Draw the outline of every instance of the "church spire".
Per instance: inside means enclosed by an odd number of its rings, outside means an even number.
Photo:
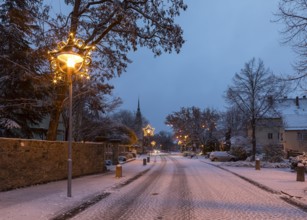
[[[137,135],[139,139],[142,139],[142,128],[143,124],[142,120],[142,116],[140,108],[140,101],[138,97],[138,103],[137,110],[135,118],[135,130]]]
[[[140,101],[138,97],[138,103],[137,112],[140,112]]]

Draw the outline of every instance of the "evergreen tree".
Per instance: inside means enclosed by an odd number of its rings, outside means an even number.
[[[47,106],[43,107],[44,97],[46,97],[47,91],[42,82],[44,79],[39,72],[41,61],[31,46],[33,42],[30,40],[35,28],[35,12],[40,3],[38,1],[22,0],[5,0],[0,5],[0,32],[1,36],[0,41],[0,135],[11,137],[23,137],[28,138],[32,137],[32,131],[31,126],[40,122],[44,115]]]

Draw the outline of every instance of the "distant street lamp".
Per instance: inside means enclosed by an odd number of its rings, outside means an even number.
[[[151,141],[152,148],[153,147],[155,147],[156,143],[155,141]]]
[[[152,136],[154,136],[154,132],[155,128],[151,127],[149,123],[145,128],[143,128],[144,137],[144,141],[146,137],[148,140],[148,142],[145,141],[146,145],[149,144],[149,138]],[[144,152],[144,145],[145,145],[143,141],[143,154]]]
[[[91,52],[94,48],[93,46],[87,46],[83,40],[74,38],[74,36],[71,32],[66,42],[62,41],[57,44],[57,49],[52,51],[48,51],[50,58],[50,62],[51,68],[54,74],[53,82],[56,83],[59,81],[63,81],[68,83],[69,89],[69,115],[68,148],[68,173],[67,196],[71,198],[72,165],[72,75],[77,74],[83,77],[89,78],[88,71],[88,67],[92,61],[90,56]]]

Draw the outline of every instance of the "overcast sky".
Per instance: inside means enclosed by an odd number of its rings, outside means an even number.
[[[272,14],[277,11],[278,0],[187,0],[188,8],[177,20],[183,29],[186,42],[179,54],[164,54],[156,59],[150,51],[144,48],[131,55],[133,62],[122,76],[111,81],[115,88],[113,94],[122,98],[123,102],[121,109],[136,111],[138,98],[140,98],[141,112],[146,117],[157,132],[163,130],[171,131],[164,123],[166,116],[175,111],[179,111],[181,107],[188,107],[195,106],[203,109],[208,107],[223,111],[226,105],[223,96],[235,73],[240,71],[248,61],[254,57],[262,59],[266,67],[270,68],[274,74],[291,74],[295,56],[290,47],[281,45],[282,36],[279,32],[282,28],[281,24],[272,22],[276,17]]]

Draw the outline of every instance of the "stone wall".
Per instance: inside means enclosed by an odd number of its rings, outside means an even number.
[[[32,140],[18,139],[0,138],[0,191],[8,190],[57,180],[66,179],[68,174],[67,170],[68,148],[68,142],[60,142]],[[103,143],[72,143],[72,157],[73,177],[75,177],[92,174],[104,172],[104,153],[105,147]]]

